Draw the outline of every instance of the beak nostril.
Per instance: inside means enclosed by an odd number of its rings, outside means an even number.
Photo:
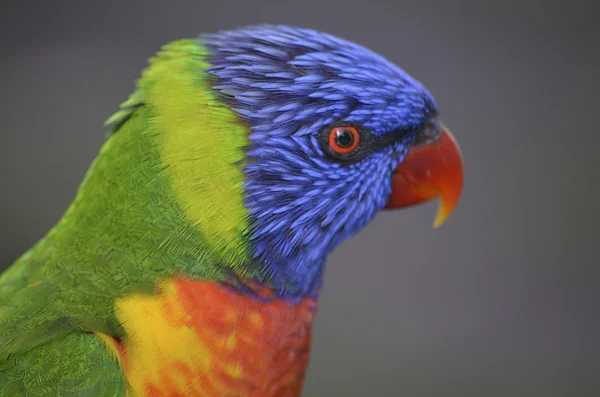
[[[440,121],[436,116],[426,123],[424,127],[417,133],[414,144],[417,145],[421,145],[430,143],[438,139],[441,135],[443,127]]]

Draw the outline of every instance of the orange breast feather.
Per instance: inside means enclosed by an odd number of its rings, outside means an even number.
[[[178,279],[161,284],[157,295],[134,295],[119,300],[115,305],[116,315],[125,328],[126,338],[113,344],[130,385],[134,396],[270,397],[292,397],[300,394],[309,356],[310,332],[317,302],[308,298],[295,304],[281,299],[264,303],[213,282]]]

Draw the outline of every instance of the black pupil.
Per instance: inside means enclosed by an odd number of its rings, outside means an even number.
[[[339,129],[341,130],[337,130],[335,139],[336,143],[339,147],[346,148],[350,147],[353,144],[354,140],[354,136],[351,131],[350,131],[346,129]]]

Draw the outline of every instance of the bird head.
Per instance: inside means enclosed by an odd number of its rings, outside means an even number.
[[[212,76],[214,92],[250,127],[249,142],[243,169],[245,175],[244,200],[250,221],[250,238],[254,259],[265,265],[265,270],[276,286],[302,292],[314,288],[320,279],[324,259],[335,246],[361,229],[382,209],[399,209],[437,198],[441,201],[434,226],[440,226],[457,204],[463,184],[463,168],[460,150],[450,131],[442,124],[434,98],[418,81],[384,58],[361,46],[333,36],[311,30],[282,26],[260,25],[202,36],[198,41],[210,52],[208,73]]]

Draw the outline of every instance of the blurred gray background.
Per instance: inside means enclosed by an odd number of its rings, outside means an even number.
[[[147,59],[166,41],[253,23],[280,23],[320,29],[360,43],[386,56],[423,82],[436,97],[444,119],[462,144],[466,165],[466,186],[457,210],[440,230],[432,230],[435,203],[402,212],[382,213],[359,235],[341,245],[329,259],[325,288],[315,328],[313,353],[303,396],[600,396],[600,279],[598,269],[600,170],[598,120],[600,88],[600,39],[598,6],[591,1],[438,1],[362,0],[244,1],[210,0],[181,1],[3,2],[0,18],[2,49],[0,56],[0,269],[9,266],[16,257],[44,235],[67,208],[87,168],[104,141],[103,122],[132,91],[134,82]]]

